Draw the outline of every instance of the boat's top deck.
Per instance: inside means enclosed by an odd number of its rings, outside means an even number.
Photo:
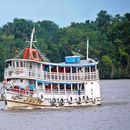
[[[70,63],[63,62],[59,63],[53,63],[38,61],[26,59],[12,59],[6,60],[6,62],[15,61],[24,61],[27,62],[25,61],[29,62],[42,64],[47,65],[55,66],[68,67],[80,67],[89,66],[93,66],[97,64],[98,64],[98,62],[93,60],[93,59],[88,58],[90,59],[86,60],[80,60],[80,62]]]

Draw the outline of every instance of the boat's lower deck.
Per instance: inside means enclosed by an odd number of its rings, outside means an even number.
[[[82,95],[71,95],[73,94],[67,95],[53,95],[45,94],[41,92],[36,93],[30,96],[20,94],[15,92],[7,91],[5,93],[5,102],[6,108],[17,108],[26,107],[39,108],[62,107],[68,107],[85,106],[94,106],[99,105],[101,104],[101,100],[100,97],[90,98],[88,96]]]

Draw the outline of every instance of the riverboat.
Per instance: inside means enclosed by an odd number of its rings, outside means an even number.
[[[5,103],[5,107],[8,109],[13,108],[29,108],[27,107],[38,108],[69,107],[86,106],[96,106],[101,104],[100,89],[99,77],[99,73],[97,65],[98,65],[98,61],[88,58],[88,47],[87,52],[86,60],[81,60],[81,56],[66,56],[64,62],[60,63],[53,63],[44,61],[44,57],[34,44],[35,43],[34,38],[35,28],[33,28],[28,46],[28,47],[24,48],[22,55],[22,58],[16,57],[14,59],[10,59],[6,60],[6,65],[4,73],[3,89],[5,89],[1,95],[2,99]],[[89,42],[87,39],[87,43]]]

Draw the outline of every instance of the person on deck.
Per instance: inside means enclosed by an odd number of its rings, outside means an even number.
[[[30,93],[32,94],[35,90],[36,89],[34,84],[32,82],[29,86]]]

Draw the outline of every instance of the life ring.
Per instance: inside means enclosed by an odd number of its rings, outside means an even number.
[[[67,100],[69,104],[72,104],[73,103],[73,99],[72,96],[68,96]]]
[[[77,96],[76,99],[77,104],[81,104],[82,100],[80,96]]]
[[[22,73],[25,71],[22,69],[19,71]]]
[[[59,98],[59,101],[58,99],[59,106],[63,106],[65,103],[63,98]]]
[[[85,96],[85,102],[88,103],[89,101],[89,97],[87,96]]]
[[[45,99],[45,98],[42,93],[39,93],[38,95],[38,99],[42,101],[46,100]]]
[[[23,59],[28,59],[28,58],[32,60],[39,61],[40,59],[38,51],[35,49],[30,48],[26,48],[24,52]]]
[[[32,49],[30,49],[29,52],[31,60],[39,61],[40,57],[39,59],[39,55],[37,51],[38,50]]]
[[[93,105],[94,104],[96,103],[96,99],[94,97],[92,100]]]
[[[20,73],[20,70],[16,70],[15,73],[17,75],[21,74]]]
[[[57,102],[56,98],[53,97],[50,101],[51,106],[55,106],[57,103]]]

